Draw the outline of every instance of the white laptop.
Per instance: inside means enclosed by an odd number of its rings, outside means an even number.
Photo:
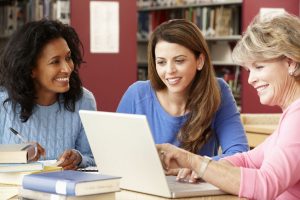
[[[150,130],[146,117],[144,115],[126,114],[95,111],[85,111],[81,110],[79,113],[85,130],[97,165],[100,173],[108,174],[122,177],[120,185],[122,189],[130,190],[164,197],[171,198],[216,195],[224,194],[224,192],[212,185],[204,182],[196,184],[186,183],[181,183],[176,181],[174,176],[165,176]]]

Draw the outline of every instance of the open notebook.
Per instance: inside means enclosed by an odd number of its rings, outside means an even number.
[[[130,190],[170,198],[213,195],[225,194],[221,190],[211,184],[205,183],[193,184],[176,182],[175,177],[166,177],[161,164],[159,158],[146,117],[142,115],[127,114],[93,111],[85,111],[81,110],[79,113],[90,144],[94,157],[100,173],[108,174],[122,177],[120,185],[122,189]]]

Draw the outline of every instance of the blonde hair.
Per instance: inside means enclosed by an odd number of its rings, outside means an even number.
[[[235,47],[233,51],[233,59],[236,63],[240,65],[244,65],[247,63],[252,63],[259,62],[270,61],[282,58],[287,57],[293,60],[299,64],[300,62],[300,21],[299,17],[285,12],[268,18],[257,15],[248,27],[242,38]]]
[[[187,48],[193,52],[197,59],[202,53],[206,59],[202,70],[197,72],[189,90],[186,106],[186,110],[190,111],[188,119],[182,127],[178,134],[178,139],[181,143],[181,147],[191,152],[197,153],[200,148],[206,143],[208,139],[212,136],[213,132],[211,128],[212,120],[219,107],[221,101],[221,97],[219,88],[211,61],[207,44],[199,28],[193,23],[183,19],[178,19],[172,20],[163,23],[154,30],[149,41],[148,48],[148,72],[150,81],[153,88],[158,91],[167,88],[160,78],[156,70],[155,57],[155,50],[156,44],[160,41],[164,41],[181,45]]]

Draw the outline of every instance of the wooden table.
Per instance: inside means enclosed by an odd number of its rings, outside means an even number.
[[[141,193],[125,190],[120,191],[122,192],[117,192],[116,195],[116,200],[170,200],[169,198],[165,198]],[[183,198],[179,198],[179,200],[236,200],[243,199],[245,198],[240,198],[236,196],[230,195],[218,195],[214,196],[209,196],[197,197]]]
[[[116,195],[116,200],[169,200],[171,199],[151,195],[125,190],[120,191],[122,192],[117,192]],[[0,184],[0,199],[18,200],[20,199],[18,195],[19,187],[20,186],[16,186]],[[194,197],[186,198],[181,198],[178,200],[235,200],[244,199],[242,198],[238,198],[237,196],[229,195],[217,195],[215,196]]]

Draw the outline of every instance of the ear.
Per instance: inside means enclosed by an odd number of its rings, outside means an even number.
[[[201,53],[198,58],[197,61],[197,69],[198,71],[202,70],[203,67],[205,62],[205,58],[204,54]]]
[[[287,58],[288,66],[288,71],[289,75],[294,76],[296,71],[298,70],[298,63],[293,60],[289,58]]]

